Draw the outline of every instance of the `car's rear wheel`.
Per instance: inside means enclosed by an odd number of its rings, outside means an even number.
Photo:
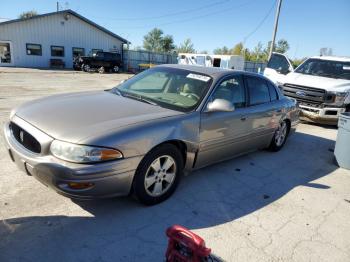
[[[162,202],[172,195],[176,188],[181,178],[183,170],[183,158],[180,151],[173,145],[169,144],[164,144],[154,149],[147,154],[141,162],[135,174],[133,185],[134,194],[140,202],[146,205],[153,205]]]
[[[114,73],[118,73],[119,71],[119,67],[118,66],[114,66],[112,69],[112,70]]]
[[[82,67],[83,71],[88,72],[89,72],[91,68],[90,69],[90,65],[86,64],[83,64]]]
[[[279,125],[274,135],[270,145],[269,148],[270,150],[275,151],[279,151],[284,145],[287,139],[289,131],[289,126],[287,122],[286,121],[282,121]]]

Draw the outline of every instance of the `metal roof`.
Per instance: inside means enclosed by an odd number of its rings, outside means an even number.
[[[35,19],[58,14],[63,14],[67,13],[72,15],[95,27],[104,32],[115,38],[116,38],[124,43],[130,43],[129,41],[112,32],[105,28],[95,23],[81,15],[77,13],[70,9],[66,9],[68,10],[65,10],[54,12],[43,14],[38,15],[28,18],[23,18],[11,20],[3,22],[0,22],[0,26],[5,24],[9,24],[29,20]]]

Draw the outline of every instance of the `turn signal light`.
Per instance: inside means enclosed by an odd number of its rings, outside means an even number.
[[[73,182],[69,182],[68,185],[69,188],[74,189],[80,190],[83,189],[87,189],[92,187],[95,185],[92,183],[83,183]]]

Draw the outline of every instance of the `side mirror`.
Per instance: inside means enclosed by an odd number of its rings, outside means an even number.
[[[235,110],[235,108],[233,104],[227,100],[223,99],[216,99],[212,102],[209,102],[207,105],[207,106],[206,112],[231,112]]]

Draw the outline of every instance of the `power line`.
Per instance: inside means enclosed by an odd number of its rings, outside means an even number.
[[[95,17],[93,18],[104,19],[113,20],[117,20],[122,21],[120,20],[128,21],[147,20],[151,20],[165,18],[171,16],[176,16],[181,14],[185,14],[198,11],[209,8],[214,6],[221,5],[225,3],[232,1],[230,0],[222,0],[224,1],[220,1],[198,7],[191,9],[181,11],[170,13],[165,14],[157,16],[140,17],[120,18],[115,18],[99,17]]]
[[[207,17],[231,11],[231,10],[243,7],[249,5],[255,1],[253,1],[239,5],[234,6],[229,8],[222,9],[215,12],[206,13],[206,14],[189,18],[187,19],[176,20],[169,22],[153,25],[131,26],[129,27],[122,26],[116,27],[114,28],[125,28],[130,29],[134,28],[134,29],[138,28],[142,28],[157,27],[174,24],[184,23],[187,22],[200,19],[203,18],[207,18]]]
[[[268,11],[263,18],[253,30],[243,38],[243,43],[245,43],[247,39],[253,35],[253,34],[257,32],[267,19],[270,15],[274,8],[277,1],[278,0],[275,0],[273,3],[273,4],[269,10]]]

